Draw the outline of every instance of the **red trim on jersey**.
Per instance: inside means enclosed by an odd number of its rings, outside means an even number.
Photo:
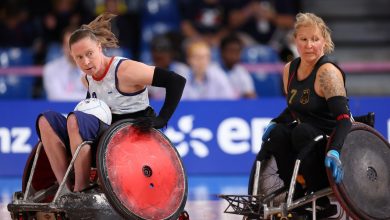
[[[349,119],[350,119],[350,116],[347,114],[343,114],[339,115],[336,119],[336,120]]]
[[[292,79],[293,79],[296,73],[297,72],[292,72],[292,74],[288,82],[287,89],[287,93],[288,93]]]
[[[106,75],[109,69],[109,68],[111,65],[114,59],[114,57],[112,57],[108,65],[107,65],[103,75],[101,77],[97,78],[96,79],[93,75],[92,78],[96,81],[101,81]]]

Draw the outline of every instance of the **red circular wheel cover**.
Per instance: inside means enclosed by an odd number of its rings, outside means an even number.
[[[167,139],[158,131],[154,129],[149,132],[141,132],[130,124],[117,130],[108,142],[105,153],[105,158],[106,174],[111,186],[113,193],[126,209],[130,210],[135,216],[145,219],[164,219],[169,218],[182,206],[183,198],[186,193],[186,179],[180,158]]]

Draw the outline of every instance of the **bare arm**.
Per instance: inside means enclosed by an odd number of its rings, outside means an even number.
[[[286,107],[276,118],[272,119],[273,122],[278,123],[291,123],[294,119],[291,114],[289,109],[287,105]],[[289,77],[289,70],[291,61],[284,66],[283,73],[283,78],[284,92],[286,96],[288,92],[287,89]]]
[[[143,63],[131,60],[125,60],[120,64],[117,75],[118,73],[119,86],[120,90],[124,92],[133,92],[138,91],[142,89],[146,86],[152,84],[153,77],[154,71],[155,66],[150,66]]]
[[[319,95],[325,97],[327,100],[332,97],[337,96],[346,96],[346,92],[343,79],[342,74],[339,69],[334,66],[333,64],[327,63],[322,66],[319,70],[316,81],[317,86]]]
[[[287,89],[288,83],[289,70],[291,62],[287,63],[284,67],[283,72],[283,83],[284,93],[286,94],[288,93]]]
[[[327,101],[329,110],[333,115],[337,124],[334,128],[334,134],[331,140],[330,145],[330,149],[340,152],[344,142],[345,138],[350,130],[352,123],[351,123],[349,106],[348,105],[348,99],[346,96],[346,91],[344,86],[344,82],[341,71],[331,63],[327,63],[320,67],[317,75],[320,92]]]

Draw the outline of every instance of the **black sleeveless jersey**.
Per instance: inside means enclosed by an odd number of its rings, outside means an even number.
[[[330,111],[326,99],[317,95],[314,88],[314,84],[317,74],[318,69],[325,63],[331,63],[337,67],[341,72],[345,81],[345,74],[341,69],[326,56],[322,56],[317,62],[309,76],[303,80],[297,80],[297,72],[301,59],[299,58],[294,59],[290,64],[286,98],[287,98],[288,107],[294,118],[300,122],[308,123],[322,130],[327,134],[331,133],[336,124],[336,119]]]

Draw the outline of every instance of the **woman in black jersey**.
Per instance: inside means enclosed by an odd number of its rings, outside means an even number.
[[[350,112],[345,87],[345,77],[343,71],[326,56],[332,52],[334,48],[329,29],[322,19],[311,13],[299,13],[296,17],[294,39],[300,56],[284,66],[283,75],[284,90],[286,95],[287,107],[278,117],[273,119],[266,129],[263,138],[264,143],[263,148],[271,151],[276,160],[279,175],[286,185],[290,183],[294,165],[298,153],[318,135],[330,135],[334,132],[329,151],[325,153],[325,144],[317,144],[314,150],[310,152],[306,158],[302,160],[299,174],[303,176],[305,182],[304,186],[298,184],[296,195],[313,192],[324,188],[329,185],[326,174],[324,164],[332,170],[333,177],[337,183],[342,179],[343,173],[341,168],[340,149],[351,126]],[[322,206],[322,208],[335,210],[326,196],[317,201],[318,206]],[[332,211],[329,215],[336,214]]]

